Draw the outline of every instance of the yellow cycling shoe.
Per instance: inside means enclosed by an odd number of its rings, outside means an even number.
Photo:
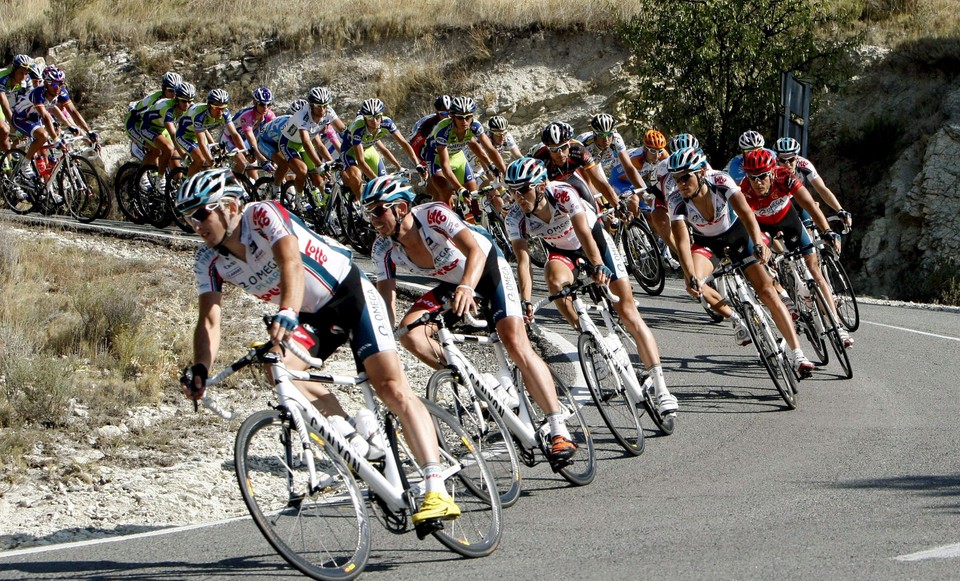
[[[425,521],[434,520],[450,520],[458,518],[461,514],[461,510],[448,494],[441,492],[428,492],[420,506],[419,511],[412,515],[412,524],[417,525]]]

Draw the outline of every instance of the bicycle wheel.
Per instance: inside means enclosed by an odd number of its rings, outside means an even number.
[[[98,173],[91,162],[84,158],[67,154],[71,156],[65,161],[57,177],[57,189],[63,198],[63,204],[69,213],[82,223],[90,223],[101,215],[104,199],[109,199],[106,189]]]
[[[575,455],[568,461],[571,463],[557,471],[562,477],[572,484],[579,486],[587,485],[594,480],[596,469],[595,450],[591,434],[581,411],[586,394],[578,394],[579,400],[574,398],[564,381],[551,369],[551,374],[553,378],[561,412],[565,418],[565,422],[572,440],[578,446]],[[545,457],[550,443],[545,437],[550,433],[544,430],[547,421],[543,412],[523,388],[523,381],[520,373],[515,373],[514,379],[519,395],[525,399],[534,426],[537,430],[541,450]]]
[[[849,278],[844,268],[835,255],[828,251],[821,254],[821,268],[824,276],[831,286],[839,322],[850,332],[856,331],[859,327],[860,322],[858,305],[855,293]]]
[[[837,357],[837,359],[847,379],[853,378],[853,372],[848,353],[839,332],[839,322],[833,312],[829,310],[825,296],[819,286],[816,285],[814,297],[816,308],[823,321],[825,335]]]
[[[350,240],[350,244],[356,251],[365,256],[370,256],[372,251],[372,247],[377,238],[377,234],[370,224],[363,218],[360,206],[354,200],[344,199],[344,205],[346,210],[348,223],[348,235]]]
[[[455,418],[431,401],[421,398],[429,413],[437,433],[441,468],[445,473],[452,473],[444,482],[446,491],[461,509],[461,515],[453,521],[443,521],[443,529],[432,532],[433,536],[449,549],[463,556],[473,558],[487,556],[498,547],[502,533],[502,508],[494,477],[482,454],[477,455],[478,447]],[[398,458],[398,464],[404,472],[406,482],[417,506],[421,503],[425,494],[423,483],[423,471],[414,458],[402,436],[402,427],[392,414],[388,413],[387,432],[391,448]]]
[[[624,253],[631,271],[640,285],[649,295],[654,296],[661,294],[665,285],[665,273],[656,238],[650,230],[637,220],[625,227],[623,239]]]
[[[264,201],[273,199],[274,195],[274,178],[270,176],[264,176],[266,177],[261,177],[253,183],[251,194],[251,201]]]
[[[770,322],[760,308],[748,303],[740,305],[743,311],[742,315],[754,344],[760,356],[761,361],[778,391],[789,409],[796,409],[797,405],[796,392],[796,378],[785,357],[779,348],[770,328]]]
[[[643,397],[642,404],[646,412],[663,435],[672,435],[676,428],[677,414],[660,415],[650,393],[647,392],[644,380],[647,374],[634,339],[622,326],[617,326],[616,331],[628,354],[634,371],[643,391]],[[641,420],[643,414],[641,411]]]
[[[364,569],[370,552],[370,531],[366,505],[362,494],[348,467],[317,437],[305,451],[288,412],[270,409],[254,413],[242,424],[237,435],[235,450],[235,465],[241,493],[254,521],[266,539],[285,560],[300,571],[315,579],[332,580],[347,580],[356,578]],[[312,453],[318,474],[322,472],[325,486],[318,490],[310,490],[309,473],[303,453]]]
[[[176,203],[177,195],[181,185],[187,180],[187,171],[185,167],[171,168],[168,173],[166,187],[167,213],[179,229],[187,233],[194,233],[193,227],[187,218],[176,211]]]
[[[25,152],[19,149],[12,149],[0,155],[0,188],[5,202],[10,209],[17,214],[24,215],[34,210],[34,202],[31,195],[34,185],[21,174],[20,166],[25,160]],[[36,169],[34,165],[33,170],[36,176]]]
[[[642,454],[645,448],[645,438],[640,422],[638,404],[628,392],[623,380],[615,371],[614,363],[604,357],[598,344],[598,339],[590,333],[581,333],[578,342],[578,353],[581,366],[588,388],[604,422],[610,430],[614,438],[627,453],[634,456]]]
[[[526,239],[528,246],[528,253],[530,257],[531,263],[541,268],[545,266],[548,257],[548,253],[541,237],[536,237],[532,238],[528,237]]]
[[[132,190],[130,182],[138,172],[140,166],[139,162],[129,161],[121,165],[118,169],[113,180],[114,193],[119,211],[127,220],[136,224],[145,224],[146,222],[141,212],[135,211],[136,207],[133,200],[130,195]]]
[[[489,233],[493,236],[494,240],[506,259],[513,262],[515,259],[511,244],[507,236],[504,222],[498,217],[495,212],[487,212],[484,216],[483,222]]]
[[[426,388],[427,398],[434,402],[456,419],[475,443],[494,476],[502,507],[506,508],[515,504],[519,497],[521,488],[520,463],[509,430],[499,415],[491,411],[486,403],[481,404],[480,399],[475,390],[461,383],[450,369],[443,369],[435,372],[430,378]]]

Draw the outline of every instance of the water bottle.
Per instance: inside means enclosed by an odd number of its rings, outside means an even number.
[[[49,175],[51,171],[51,167],[49,165],[45,155],[39,155],[35,161],[39,175],[43,178],[46,179]]]
[[[501,366],[498,373],[500,387],[503,394],[505,403],[512,409],[519,407],[519,401],[517,389],[513,381],[512,375],[509,369]]]
[[[369,448],[366,454],[366,458],[372,460],[378,459],[385,456],[385,446],[380,435],[379,427],[379,423],[375,414],[370,409],[362,408],[355,415],[351,421],[356,429],[357,434],[367,442]]]
[[[516,407],[516,403],[512,405],[509,396],[507,392],[492,374],[486,373],[480,373],[480,381],[485,385],[499,403],[506,408]]]
[[[365,438],[360,437],[355,428],[344,418],[340,416],[332,416],[327,419],[334,428],[351,446],[359,456],[366,457],[369,451],[369,445]]]

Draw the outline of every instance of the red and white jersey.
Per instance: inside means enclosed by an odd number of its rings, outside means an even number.
[[[402,267],[415,275],[433,278],[443,282],[458,283],[462,280],[465,271],[466,257],[454,244],[453,240],[461,231],[468,230],[480,246],[485,257],[492,248],[492,241],[484,235],[461,220],[459,216],[445,204],[437,202],[416,206],[411,209],[415,225],[420,235],[421,240],[431,254],[434,263],[431,267],[423,268],[412,261],[404,248],[390,238],[378,237],[373,246],[371,255],[378,280],[395,279],[397,267]]]
[[[274,258],[272,246],[287,235],[295,236],[298,242],[305,271],[305,289],[301,312],[315,313],[329,301],[352,267],[351,252],[334,242],[313,232],[297,217],[274,201],[249,203],[243,209],[239,227],[240,239],[246,250],[246,259],[242,260],[230,254],[223,254],[216,249],[204,246],[198,251],[195,266],[198,294],[221,292],[224,281],[235,284],[263,301],[280,305],[280,269]]]
[[[704,178],[708,189],[708,195],[712,198],[714,209],[713,216],[703,216],[692,201],[684,200],[679,191],[674,188],[667,197],[667,204],[671,221],[685,221],[691,225],[698,234],[711,237],[722,235],[730,229],[737,220],[737,216],[729,202],[730,198],[742,190],[728,174],[719,171],[709,170]]]
[[[803,186],[795,174],[787,168],[779,166],[775,168],[770,190],[767,195],[761,195],[757,193],[750,182],[749,178],[744,178],[740,183],[741,190],[760,224],[775,224],[781,221],[786,215],[790,207],[790,201],[795,193]]]
[[[807,185],[811,184],[816,179],[820,177],[815,167],[809,159],[801,156],[797,156],[797,162],[795,168],[796,173],[801,180]]]
[[[527,236],[534,237],[542,237],[545,243],[555,248],[566,250],[576,250],[582,247],[575,233],[571,218],[580,213],[586,213],[588,227],[592,229],[597,220],[597,215],[583,203],[576,189],[564,182],[548,182],[545,194],[547,204],[551,211],[551,218],[547,223],[535,215],[526,215],[520,208],[519,204],[514,204],[505,219],[507,235],[510,241],[521,240]]]

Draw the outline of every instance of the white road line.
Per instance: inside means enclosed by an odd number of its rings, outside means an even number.
[[[207,523],[201,523],[176,527],[165,528],[147,532],[127,535],[121,535],[89,540],[34,547],[10,551],[0,551],[0,559],[66,549],[131,540],[150,537],[177,533],[197,529],[216,526],[244,519],[249,519],[250,515]]]
[[[902,327],[884,324],[861,320],[861,323],[903,331],[927,336],[956,341],[960,341],[960,337],[956,337],[936,334],[916,330]]]
[[[960,543],[956,543],[914,553],[895,557],[895,560],[902,561],[916,561],[928,559],[944,559],[960,557]]]

